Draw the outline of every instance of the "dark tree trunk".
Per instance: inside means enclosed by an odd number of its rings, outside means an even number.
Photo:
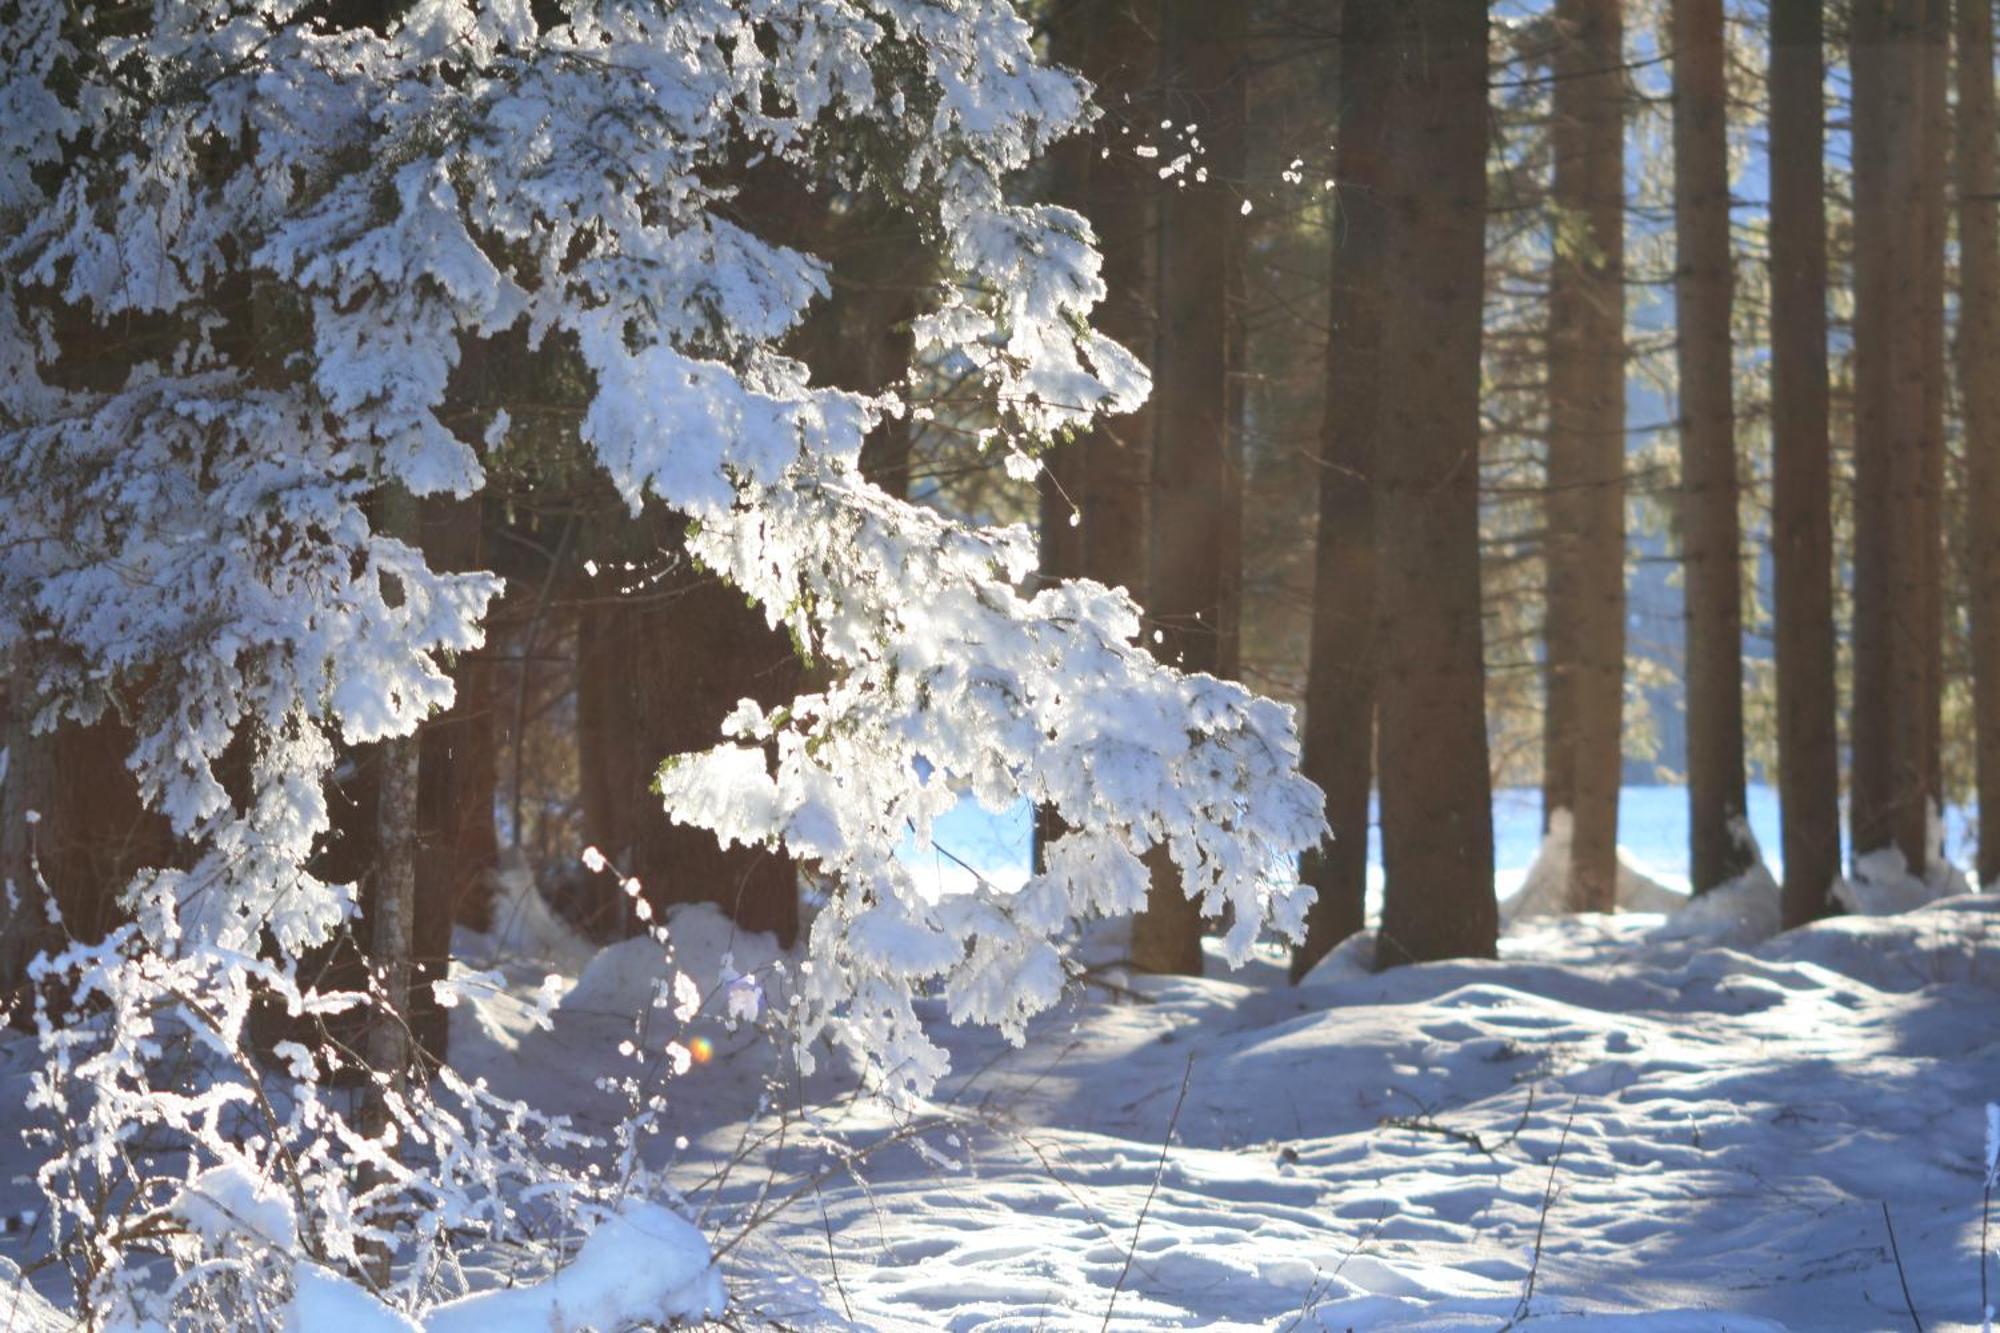
[[[1143,603],[1147,595],[1148,502],[1154,410],[1150,402],[1127,416],[1101,419],[1082,439],[1086,460],[1080,502],[1086,576],[1113,587],[1123,587]],[[1156,178],[1149,162],[1116,150],[1111,158],[1092,158],[1085,207],[1104,253],[1102,276],[1108,292],[1096,316],[1097,328],[1143,358],[1154,355],[1156,338],[1154,253]],[[1154,113],[1152,93],[1159,57],[1156,35],[1161,18],[1159,0],[1091,0],[1092,21],[1082,71],[1098,86],[1100,100],[1123,122],[1145,125]]]
[[[1723,7],[1721,0],[1673,0],[1677,362],[1679,373],[1682,483],[1680,518],[1686,616],[1686,701],[1692,885],[1704,893],[1743,873],[1753,863],[1749,843],[1739,834],[1746,810],[1741,665],[1741,569],[1734,425],[1731,317],[1732,282]]]
[[[1776,670],[1785,924],[1802,925],[1833,910],[1829,893],[1839,873],[1839,765],[1832,555],[1823,142],[1823,36],[1820,0],[1773,0],[1770,60],[1772,396]]]
[[[1375,710],[1373,643],[1375,585],[1373,491],[1383,319],[1393,299],[1385,263],[1390,237],[1385,152],[1396,49],[1387,6],[1349,0],[1341,6],[1339,104],[1325,409],[1320,444],[1319,504],[1312,623],[1305,704],[1303,770],[1325,793],[1330,839],[1306,855],[1300,876],[1318,895],[1307,916],[1307,938],[1292,957],[1291,975],[1296,981],[1343,939],[1364,929]]]
[[[1084,438],[1057,441],[1043,456],[1038,481],[1038,574],[1043,581],[1052,583],[1086,576],[1082,505],[1089,466]],[[1095,147],[1092,137],[1073,135],[1057,144],[1049,155],[1052,201],[1079,211],[1086,211]],[[1083,72],[1097,5],[1072,0],[1058,8],[1050,20],[1050,54],[1054,62]],[[1046,870],[1046,846],[1067,831],[1063,820],[1051,806],[1037,807],[1033,833],[1033,869],[1038,874]]]
[[[1957,18],[1959,235],[1961,271],[1957,356],[1969,490],[1968,517],[1964,532],[1971,610],[1978,817],[1977,874],[1981,887],[2000,879],[2000,521],[2000,382],[2000,224],[1996,224],[1996,208],[2000,206],[2000,164],[1996,164],[1995,138],[2000,126],[1995,114],[1993,13],[1990,4],[1961,0]]]
[[[914,351],[912,322],[922,306],[922,292],[929,275],[925,250],[911,220],[881,207],[868,207],[829,222],[818,238],[833,262],[833,297],[806,334],[815,381],[873,395],[900,384],[910,367]],[[863,445],[861,464],[864,476],[898,497],[908,497],[911,480],[911,422],[907,416],[882,419]]]
[[[12,680],[0,677],[7,773],[0,781],[0,1022],[12,1001],[25,999],[26,968],[38,952],[67,938],[93,943],[128,918],[121,897],[138,870],[172,865],[178,848],[168,820],[144,807],[136,778],[126,764],[137,738],[111,709],[89,726],[66,721],[51,731],[37,734],[31,724],[37,703],[24,672]],[[127,314],[114,329],[99,324],[90,310],[60,303],[49,311],[59,355],[43,373],[55,385],[84,394],[109,394],[121,388],[133,364],[128,336],[142,343],[147,317]],[[25,1005],[13,1017],[26,1018]]]
[[[421,729],[418,790],[417,937],[420,967],[434,964],[433,950],[449,950],[450,926],[455,922],[479,931],[491,928],[493,883],[499,855],[495,803],[498,781],[498,755],[494,712],[498,697],[498,674],[489,645],[452,663],[455,698],[451,707]],[[432,498],[423,504],[423,549],[432,568],[454,573],[483,567],[483,508],[477,499]]]
[[[1481,356],[1487,125],[1487,15],[1476,0],[1372,0],[1393,36],[1390,58],[1395,80],[1388,105],[1387,278],[1395,297],[1383,321],[1376,482],[1378,719],[1385,896],[1377,964],[1494,954],[1496,943],[1490,779],[1485,721],[1478,513]]]
[[[368,965],[381,990],[378,1009],[371,1017],[364,1054],[375,1077],[365,1084],[360,1117],[364,1134],[381,1137],[391,1120],[389,1097],[402,1097],[421,1039],[414,1010],[419,837],[418,804],[420,739],[414,734],[385,740],[372,747],[374,794],[372,856],[362,872],[364,891],[363,931]],[[393,484],[380,499],[374,525],[378,532],[414,546],[421,542],[420,501]],[[437,1056],[443,1055],[444,1030],[441,1023],[434,1035]],[[422,988],[427,1005],[432,999],[429,986]]]
[[[1945,348],[1946,175],[1951,132],[1947,96],[1950,78],[1951,0],[1927,0],[1923,27],[1921,188],[1923,213],[1922,256],[1917,299],[1921,302],[1923,403],[1921,472],[1914,537],[1921,546],[1917,559],[1920,574],[1918,651],[1922,660],[1923,694],[1919,702],[1921,760],[1926,802],[1926,846],[1933,811],[1943,809],[1942,730],[1944,606],[1946,353]]]
[[[1856,8],[1853,37],[1856,292],[1855,303],[1856,458],[1851,840],[1855,857],[1895,845],[1915,873],[1925,869],[1932,764],[1924,750],[1936,728],[1926,722],[1937,643],[1926,644],[1926,590],[1938,579],[1937,531],[1924,529],[1928,469],[1925,321],[1933,314],[1926,290],[1926,225],[1924,0],[1895,0]]]
[[[1157,650],[1164,661],[1188,672],[1217,673],[1225,668],[1232,563],[1240,557],[1229,543],[1241,526],[1228,515],[1229,498],[1238,493],[1230,459],[1229,272],[1239,218],[1239,195],[1230,173],[1240,161],[1245,100],[1242,8],[1209,0],[1166,0],[1163,63],[1167,114],[1177,126],[1193,121],[1208,153],[1197,160],[1208,169],[1206,181],[1189,174],[1166,184],[1162,199],[1160,255],[1160,322],[1156,369],[1149,608],[1163,636]],[[1135,919],[1131,955],[1136,966],[1149,971],[1198,975],[1202,969],[1200,908],[1183,893],[1180,877],[1157,857],[1148,907]]]
[[[26,1017],[26,1008],[9,1014],[9,1005],[25,998],[26,968],[38,952],[67,938],[93,943],[128,918],[121,901],[124,890],[142,868],[172,865],[176,846],[168,821],[143,807],[135,777],[125,764],[136,740],[128,727],[110,717],[86,727],[67,723],[48,733],[34,734],[29,724],[29,700],[9,690],[3,737],[8,756],[6,777],[0,784],[0,1022]]]
[[[1146,95],[1157,73],[1157,0],[1074,0],[1052,20],[1052,57],[1089,77],[1106,112],[1106,129],[1065,141],[1053,154],[1054,199],[1086,215],[1099,239],[1107,294],[1094,320],[1099,329],[1142,357],[1152,355],[1154,334],[1151,254],[1154,186],[1148,162],[1130,155],[1130,142],[1113,127],[1145,126]],[[1146,582],[1146,513],[1152,408],[1148,405],[1124,417],[1102,418],[1072,441],[1057,445],[1047,456],[1040,480],[1040,569],[1045,579],[1087,577],[1144,598]],[[1038,812],[1035,843],[1038,869],[1042,847],[1062,830],[1051,812]]]
[[[1549,374],[1548,633],[1549,680],[1544,813],[1566,807],[1573,817],[1569,901],[1575,911],[1611,911],[1616,906],[1616,837],[1621,779],[1625,596],[1624,467],[1623,111],[1624,85],[1620,0],[1559,0],[1556,13],[1559,30],[1554,69],[1554,196],[1560,233],[1551,273]]]
[[[708,749],[721,741],[719,723],[746,696],[769,708],[792,699],[800,682],[800,669],[789,642],[731,587],[691,567],[682,548],[683,522],[650,507],[639,525],[654,538],[645,576],[621,591],[599,580],[581,614],[578,635],[578,745],[583,778],[586,836],[626,875],[636,876],[656,912],[676,903],[713,902],[745,929],[771,932],[789,946],[798,930],[797,870],[790,858],[758,848],[721,847],[711,832],[671,823],[651,789],[654,772],[668,756]]]
[[[53,808],[53,738],[31,732],[23,701],[10,688],[4,740],[9,762],[4,780],[0,782],[0,1020],[24,1024],[29,1019],[26,990],[28,965],[44,946],[49,927],[41,886],[45,874],[38,866],[42,812]]]

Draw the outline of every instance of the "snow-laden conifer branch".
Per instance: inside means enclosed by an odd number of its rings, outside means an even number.
[[[227,1065],[241,1054],[252,979],[312,1010],[290,962],[352,916],[354,890],[311,875],[337,745],[405,735],[452,697],[442,657],[478,646],[496,579],[438,572],[370,521],[381,495],[474,494],[509,421],[447,410],[465,349],[515,329],[545,356],[569,358],[588,385],[576,432],[632,506],[652,497],[696,520],[693,549],[831,667],[823,688],[770,715],[740,708],[719,747],[669,769],[662,784],[675,815],[741,841],[776,842],[823,867],[838,888],[812,932],[804,1034],[828,1030],[876,1063],[891,1091],[922,1091],[942,1068],[914,1018],[912,990],[937,984],[956,1014],[1013,1032],[1058,992],[1063,926],[1143,902],[1148,849],[1161,848],[1212,912],[1233,908],[1238,953],[1265,921],[1297,927],[1293,856],[1322,831],[1285,710],[1233,686],[1161,667],[1135,641],[1138,611],[1123,593],[1083,583],[1020,591],[1033,562],[1025,532],[970,527],[890,498],[858,476],[861,440],[900,395],[870,399],[817,386],[779,344],[829,288],[823,262],[766,236],[738,187],[764,158],[784,159],[819,190],[883,190],[914,218],[945,273],[914,329],[920,357],[976,384],[1010,456],[1145,395],[1144,368],[1087,322],[1104,291],[1088,225],[1071,211],[1017,202],[1007,179],[1088,114],[1080,81],[1034,60],[1027,24],[1006,0],[577,0],[547,29],[524,1],[415,0],[386,31],[335,27],[295,0],[154,1],[132,20],[28,0],[0,16],[0,478],[0,641],[14,694],[46,725],[118,710],[138,737],[130,759],[147,802],[168,815],[185,853],[130,886],[136,926],[46,972],[94,995],[121,1024],[49,1030],[52,1110],[86,1084],[89,1118],[56,1173],[117,1173],[126,1118],[179,1132],[221,1164],[329,1192],[295,1205],[298,1225],[352,1248],[380,1230],[389,1195],[464,1203],[413,1168],[381,1168],[376,1198],[342,1198],[330,1162],[364,1145],[311,1087],[322,1063],[302,1047],[289,1064],[299,1090],[247,1146],[220,1133],[257,1080],[218,1073],[221,1102],[148,1111],[167,1027]],[[1070,829],[1023,891],[929,895],[891,855],[964,791],[993,806],[1025,796],[1059,809]],[[463,1141],[410,1109],[398,1123],[435,1141],[425,1170],[446,1171]],[[494,1200],[509,1188],[483,1146],[462,1165]],[[452,1089],[469,1118],[488,1114],[478,1090]]]

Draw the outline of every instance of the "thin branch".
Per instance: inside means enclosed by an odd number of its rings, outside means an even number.
[[[1117,1298],[1129,1274],[1143,1227],[1162,1178],[1173,1138],[1191,1081],[1194,1054],[1190,1051],[1179,1091],[1163,1140],[1159,1159],[1151,1186],[1139,1214],[1123,1266],[1107,1305],[1101,1330],[1108,1330]]]

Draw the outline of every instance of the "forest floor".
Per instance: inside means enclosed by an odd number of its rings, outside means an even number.
[[[955,1071],[913,1120],[890,1117],[836,1069],[783,1081],[764,1038],[696,1020],[715,1054],[669,1087],[689,1143],[678,1168],[717,1245],[729,1244],[730,1281],[749,1327],[1040,1330],[1113,1328],[1376,1329],[1896,1329],[1966,1327],[1979,1324],[1986,1101],[2000,1096],[2000,898],[1957,896],[1905,914],[1844,918],[1771,938],[1776,896],[1766,880],[1686,914],[1637,913],[1515,922],[1495,960],[1368,971],[1369,937],[1353,940],[1295,989],[1275,944],[1233,973],[1214,958],[1205,979],[1135,978],[1109,966],[1014,1048],[990,1032],[953,1030],[938,1007],[926,1011]],[[662,973],[655,946],[634,941],[600,953],[557,1011],[554,1033],[459,1035],[463,1058],[505,1091],[563,1103],[586,1124],[613,1111],[581,1091],[576,1052],[616,1045]],[[714,961],[725,949],[748,972],[774,952],[699,908],[674,915],[679,964],[718,994]],[[1119,946],[1109,931],[1085,947],[1109,958]]]
[[[1349,942],[1296,989],[1286,984],[1280,948],[1201,979],[1141,978],[1108,966],[1013,1048],[990,1032],[953,1030],[935,1005],[925,1011],[954,1071],[914,1119],[853,1095],[853,1078],[831,1057],[810,1079],[785,1074],[767,1036],[703,1017],[673,1036],[698,1052],[695,1067],[668,1083],[672,1170],[724,1261],[739,1327],[1026,1330],[1181,1328],[1296,1330],[1395,1329],[1812,1330],[1978,1327],[1987,1100],[2000,1097],[2000,897],[1966,896],[1898,915],[1848,917],[1766,939],[1760,901],[1682,917],[1645,913],[1520,921],[1509,928],[1498,959],[1367,971],[1368,936]],[[496,939],[463,939],[519,985],[465,1001],[454,1014],[454,1064],[588,1128],[608,1128],[621,1100],[593,1085],[632,1066],[618,1051],[667,969],[646,939],[591,954],[538,918]],[[719,996],[721,954],[753,974],[776,955],[767,938],[738,936],[707,908],[671,917],[677,965]],[[530,1023],[531,992],[549,969],[580,974],[543,1031]],[[0,1133],[32,1054],[17,1040],[0,1046]],[[0,1207],[31,1203],[27,1180],[0,1176]],[[1117,952],[1108,934],[1088,942],[1100,958]]]

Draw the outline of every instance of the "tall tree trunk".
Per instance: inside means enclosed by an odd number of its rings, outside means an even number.
[[[500,857],[494,807],[498,783],[498,752],[494,710],[498,699],[497,671],[488,648],[462,656],[451,667],[455,690],[453,706],[424,725],[419,737],[417,917],[416,943],[421,982],[444,966],[453,922],[483,931],[492,925],[492,879]],[[483,567],[483,507],[479,500],[433,497],[422,502],[423,546],[430,567],[456,573]]]
[[[1243,8],[1204,0],[1166,0],[1163,64],[1169,99],[1165,111],[1178,127],[1192,123],[1212,156],[1196,159],[1208,169],[1205,181],[1189,173],[1166,184],[1162,206],[1160,262],[1160,340],[1157,355],[1149,608],[1161,631],[1160,656],[1185,671],[1214,673],[1223,669],[1228,632],[1230,537],[1241,529],[1226,516],[1228,498],[1237,493],[1229,457],[1229,270],[1238,220],[1238,195],[1227,174],[1240,157],[1244,95]],[[1144,970],[1198,975],[1202,969],[1200,908],[1184,894],[1179,876],[1157,859],[1148,905],[1134,921],[1132,958]]]
[[[1373,497],[1383,321],[1393,294],[1385,264],[1390,235],[1385,152],[1395,50],[1387,6],[1348,0],[1340,6],[1340,70],[1325,405],[1320,442],[1319,506],[1303,744],[1303,772],[1325,792],[1329,839],[1304,857],[1300,876],[1318,895],[1308,912],[1306,941],[1293,953],[1291,975],[1297,981],[1342,940],[1364,929],[1375,712],[1373,637],[1375,583]]]
[[[1087,576],[1082,508],[1089,463],[1084,438],[1074,437],[1056,442],[1043,457],[1038,479],[1038,572],[1041,579],[1051,583]],[[1059,142],[1049,155],[1052,201],[1086,213],[1096,146],[1093,137],[1075,134]],[[1055,63],[1084,72],[1097,5],[1086,0],[1070,0],[1057,6],[1050,20],[1050,57]],[[1033,868],[1038,875],[1046,869],[1046,846],[1062,836],[1067,827],[1052,806],[1036,808],[1033,835]]]
[[[638,524],[651,539],[646,574],[623,591],[599,587],[583,609],[578,635],[578,745],[584,781],[586,835],[624,873],[638,878],[653,909],[694,902],[713,902],[745,929],[771,932],[789,946],[798,930],[797,869],[788,857],[759,848],[722,847],[711,832],[672,823],[651,791],[652,775],[667,756],[707,749],[720,742],[719,723],[744,696],[770,707],[791,700],[799,683],[799,666],[786,637],[772,630],[732,587],[690,566],[683,548],[684,522],[651,505]]]
[[[1823,140],[1823,36],[1820,0],[1774,0],[1771,15],[1770,85],[1772,406],[1776,669],[1785,925],[1798,926],[1832,911],[1830,891],[1839,873],[1839,777],[1830,477]]]
[[[0,1020],[25,1025],[32,1014],[27,995],[28,965],[46,944],[49,922],[44,908],[43,871],[40,865],[40,822],[53,807],[54,769],[52,736],[35,734],[29,725],[28,704],[18,681],[9,684],[3,743],[7,754],[6,773],[0,784]]]
[[[1931,679],[1924,589],[1937,579],[1937,532],[1924,530],[1927,447],[1925,244],[1928,240],[1924,163],[1925,0],[1895,0],[1856,7],[1853,37],[1856,295],[1855,300],[1855,535],[1851,841],[1855,857],[1894,845],[1917,874],[1925,868],[1931,764],[1925,754]]]
[[[914,352],[913,318],[920,312],[922,288],[929,276],[927,256],[912,220],[871,202],[826,223],[817,235],[833,262],[832,298],[806,335],[815,381],[874,395],[900,384],[910,367]],[[882,419],[864,443],[860,460],[864,476],[895,496],[908,497],[911,479],[912,423],[907,415]]]
[[[1741,666],[1741,572],[1732,380],[1730,217],[1723,0],[1673,0],[1677,361],[1679,374],[1682,484],[1680,514],[1686,624],[1686,699],[1692,885],[1704,893],[1746,871],[1752,863],[1750,844],[1741,834],[1746,811]]]
[[[122,893],[140,869],[171,865],[176,844],[166,818],[146,808],[126,761],[136,742],[132,729],[110,716],[88,726],[66,723],[47,733],[34,734],[29,725],[29,699],[10,696],[3,744],[8,748],[7,772],[0,793],[0,931],[0,1004],[25,981],[25,966],[42,949],[65,938],[94,943],[127,918]]]
[[[1544,812],[1567,807],[1573,816],[1569,901],[1575,911],[1611,911],[1616,905],[1616,837],[1621,780],[1625,597],[1624,460],[1623,114],[1624,94],[1620,0],[1558,0],[1559,43],[1554,64],[1554,195],[1559,229],[1550,292],[1548,575],[1549,702],[1545,761],[1554,780],[1545,792]]]
[[[1072,0],[1052,22],[1051,56],[1089,78],[1106,113],[1105,127],[1092,136],[1072,136],[1053,153],[1055,198],[1086,215],[1100,243],[1106,296],[1096,315],[1097,328],[1144,357],[1154,351],[1152,266],[1154,180],[1150,162],[1130,153],[1131,141],[1111,126],[1156,132],[1147,95],[1157,73],[1158,0]],[[1050,451],[1040,480],[1041,570],[1046,578],[1086,577],[1128,591],[1143,601],[1146,590],[1146,518],[1152,411],[1149,403],[1124,417],[1099,419],[1079,437]],[[1037,865],[1044,845],[1062,831],[1051,813],[1038,811],[1036,834]]]
[[[25,999],[26,968],[39,951],[66,938],[94,943],[127,918],[121,896],[139,869],[171,865],[178,846],[166,817],[147,809],[127,761],[137,742],[132,730],[111,711],[89,726],[66,721],[49,732],[36,733],[30,725],[38,702],[25,670],[0,683],[5,702],[6,775],[0,782],[0,1022],[11,999]],[[131,367],[130,353],[87,310],[62,305],[51,312],[60,355],[47,373],[52,382],[79,393],[98,394],[117,391]]]
[[[1478,515],[1480,398],[1487,124],[1487,15],[1478,0],[1369,0],[1393,34],[1391,60],[1395,81],[1388,105],[1387,278],[1396,297],[1383,323],[1376,478],[1378,722],[1385,899],[1376,961],[1382,965],[1459,956],[1493,956],[1496,942],[1490,778],[1485,720]]]
[[[1927,0],[1923,27],[1921,188],[1923,212],[1922,258],[1917,299],[1921,302],[1923,407],[1921,434],[1922,459],[1914,534],[1921,547],[1916,560],[1920,570],[1919,643],[1924,685],[1919,705],[1921,758],[1925,797],[1926,855],[1932,814],[1943,809],[1942,728],[1944,605],[1946,355],[1945,348],[1945,251],[1947,227],[1945,189],[1951,133],[1947,96],[1950,77],[1951,0]]]
[[[2000,164],[1996,164],[1995,139],[2000,123],[1995,113],[1993,16],[1991,4],[1960,0],[1957,19],[1959,240],[1962,270],[1956,354],[1970,497],[1965,533],[1971,600],[1978,817],[1977,876],[1982,887],[2000,880],[2000,521],[2000,381],[2000,203]]]
[[[1097,328],[1140,356],[1153,355],[1156,341],[1155,278],[1156,174],[1151,163],[1129,153],[1129,142],[1119,135],[1120,152],[1091,158],[1085,208],[1105,254],[1101,274],[1108,292],[1096,315]],[[1109,586],[1124,588],[1143,603],[1147,597],[1148,509],[1154,410],[1150,402],[1129,415],[1099,420],[1082,438],[1086,462],[1080,499],[1086,575]],[[1092,20],[1082,71],[1098,87],[1100,100],[1118,119],[1148,127],[1156,124],[1152,94],[1158,66],[1159,0],[1090,0]]]
[[[381,988],[381,1008],[371,1016],[364,1054],[373,1077],[364,1085],[361,1113],[362,1131],[372,1137],[383,1138],[392,1120],[392,1101],[402,1098],[416,1053],[411,1006],[414,967],[418,845],[419,738],[413,735],[385,740],[376,745],[372,756],[376,782],[372,863],[366,868],[367,959]],[[396,484],[382,498],[375,529],[415,547],[421,540],[419,502]],[[393,1144],[384,1143],[385,1151],[396,1152]]]
[[[1246,269],[1250,225],[1239,212],[1231,213],[1224,267],[1225,367],[1223,491],[1219,498],[1220,526],[1216,556],[1220,577],[1216,632],[1218,641],[1213,672],[1226,680],[1242,678],[1242,627],[1245,574],[1244,565],[1245,501],[1248,458],[1249,395],[1247,391],[1249,326]],[[1223,116],[1215,130],[1222,141],[1209,146],[1210,127],[1202,126],[1209,170],[1241,193],[1245,179],[1245,146],[1248,63],[1237,82],[1230,114]]]

